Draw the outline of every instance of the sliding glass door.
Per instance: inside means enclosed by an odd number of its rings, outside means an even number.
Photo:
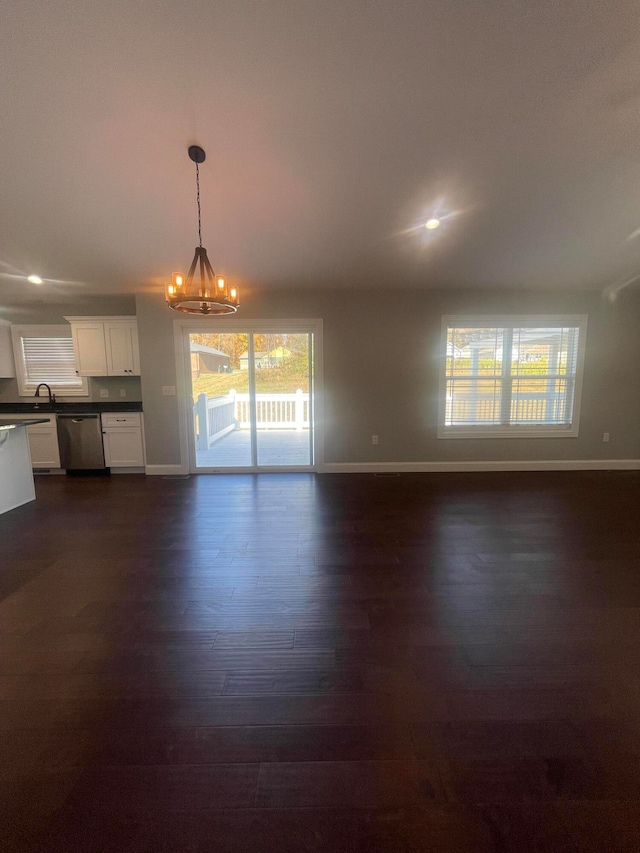
[[[195,438],[195,456],[197,468],[212,468],[229,467],[238,468],[253,467],[253,461],[250,420],[241,425],[238,420],[244,417],[245,401],[250,399],[247,342],[248,335],[233,333],[210,334],[206,333],[190,333],[189,339],[192,391],[194,407],[193,422]]]
[[[199,471],[285,469],[308,469],[314,465],[313,332],[288,332],[284,324],[281,330],[234,332],[187,332],[193,407],[193,469]]]
[[[254,335],[254,351],[253,355],[254,373],[257,450],[257,466],[308,466],[312,464],[312,431],[311,415],[312,409],[310,391],[311,387],[310,334],[282,334]]]

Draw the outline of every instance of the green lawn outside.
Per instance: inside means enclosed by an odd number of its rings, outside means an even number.
[[[256,369],[256,393],[295,393],[299,388],[304,392],[308,392],[308,371],[306,366],[284,365],[279,368]],[[249,393],[248,370],[239,370],[231,374],[203,374],[199,377],[192,380],[194,403],[200,394],[205,394],[209,397],[223,396],[233,389],[239,393]]]

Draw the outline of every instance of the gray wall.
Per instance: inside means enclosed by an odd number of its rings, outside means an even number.
[[[325,462],[330,463],[464,461],[640,459],[640,400],[637,366],[640,362],[638,327],[640,293],[622,293],[613,305],[604,301],[599,293],[558,293],[435,291],[398,291],[392,295],[355,291],[281,291],[246,295],[238,316],[248,319],[323,319],[324,327]],[[437,439],[438,352],[443,314],[588,314],[589,321],[579,437],[562,439]],[[161,294],[136,296],[141,355],[142,390],[149,465],[180,464],[178,399],[161,395],[162,385],[177,385],[172,323],[177,316],[167,309]],[[371,445],[371,434],[379,435],[379,446]],[[610,432],[610,443],[601,442],[604,431]]]
[[[101,402],[105,403],[122,402],[138,402],[142,400],[141,383],[139,377],[101,377],[88,379],[89,396],[77,396],[67,397],[60,395],[56,395],[56,399],[60,402]],[[26,403],[31,400],[31,396],[20,396],[16,379],[0,379],[0,403]],[[100,393],[104,388],[110,393],[106,399]],[[120,394],[123,389],[126,395]]]
[[[2,308],[1,318],[17,325],[68,325],[65,316],[102,316],[135,315],[135,297],[97,298],[74,302],[64,303],[30,303],[10,309]],[[89,397],[58,397],[59,401],[80,402],[99,401],[103,402],[138,401],[142,400],[140,377],[101,377],[88,379]],[[20,397],[16,379],[0,379],[0,403],[25,402],[30,398]],[[100,397],[100,392],[103,388],[109,391],[109,398]],[[127,395],[123,398],[120,393],[121,389]]]

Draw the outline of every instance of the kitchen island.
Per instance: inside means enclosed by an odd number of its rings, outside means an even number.
[[[9,418],[0,418],[0,515],[35,499],[35,489],[26,426],[47,422],[42,419],[17,420]]]

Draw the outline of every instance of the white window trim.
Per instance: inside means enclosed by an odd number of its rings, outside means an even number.
[[[24,397],[33,397],[37,386],[27,383],[24,366],[21,341],[21,337],[42,337],[65,338],[71,339],[71,327],[64,324],[58,325],[12,325],[11,330],[15,365],[19,396]],[[71,386],[48,383],[53,393],[59,396],[67,397],[74,396],[89,396],[88,383],[86,377],[81,377],[81,386]]]
[[[438,416],[437,439],[497,438],[574,438],[578,436],[586,343],[587,325],[588,315],[444,315],[442,321],[441,333],[438,350],[439,373]],[[573,406],[573,419],[570,425],[547,426],[502,425],[482,426],[449,426],[445,425],[446,403],[446,359],[447,331],[450,326],[468,327],[535,327],[574,326],[579,328],[577,359]]]

